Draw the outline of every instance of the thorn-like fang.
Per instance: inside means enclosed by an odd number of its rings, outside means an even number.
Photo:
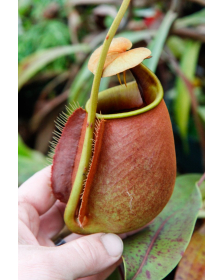
[[[121,86],[122,84],[120,77],[120,74],[118,72],[117,76],[120,84]]]

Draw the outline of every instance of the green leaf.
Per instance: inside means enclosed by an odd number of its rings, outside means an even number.
[[[183,80],[179,76],[176,81],[177,96],[175,102],[174,111],[176,123],[179,129],[182,140],[186,140],[188,129],[189,116],[190,114],[191,100],[189,92],[187,87]],[[181,59],[180,66],[183,73],[191,82],[193,81],[195,74],[198,57],[201,44],[200,42],[188,40],[185,51]]]
[[[204,24],[205,22],[205,9],[201,9],[203,10],[194,13],[185,17],[176,20],[176,21],[174,25],[174,28],[178,28],[177,29],[186,27],[191,26],[195,26],[200,24]]]
[[[19,63],[25,58],[30,55],[38,51],[61,46],[65,46],[69,45],[71,41],[70,36],[69,30],[67,25],[59,19],[46,20],[42,19],[39,23],[33,24],[28,28],[24,22],[23,18],[21,18],[24,32],[18,36],[18,59]],[[59,58],[56,62],[51,63],[51,67],[58,69],[60,63],[60,69],[66,69],[67,61],[63,58]],[[73,59],[74,61],[74,56]]]
[[[35,159],[31,159],[26,157],[20,156],[18,156],[18,185],[20,185],[23,183],[33,175],[37,172],[46,167],[47,166],[45,158],[39,157]]]
[[[199,189],[201,193],[202,201],[202,205],[200,209],[198,214],[198,218],[205,218],[205,181],[201,182],[203,183],[200,183],[200,187],[198,183],[200,182],[197,182],[196,181],[196,185]]]
[[[59,13],[60,11],[60,16],[62,17],[64,13],[63,13],[64,11],[63,6],[66,4],[67,0],[31,0],[32,4],[31,18],[35,23],[40,21],[43,20],[43,14],[45,10],[49,5],[53,3],[57,3],[58,4],[60,8]]]
[[[124,240],[124,260],[126,280],[142,280],[148,279],[155,280],[162,279],[178,264],[190,240],[201,204],[201,195],[195,183],[202,176],[198,174],[189,174],[177,177],[174,191],[170,200],[161,213],[142,231]]]
[[[90,78],[90,79],[85,82],[87,83],[84,83],[82,91],[80,92],[78,98],[77,97],[77,102],[80,106],[84,108],[87,102],[90,97],[91,90],[93,81],[93,77]]]
[[[152,72],[155,72],[156,69],[166,40],[167,36],[172,25],[177,16],[177,14],[172,11],[168,11],[164,18],[158,31],[154,39],[153,40],[148,46],[152,53],[152,58],[143,62]]]
[[[18,185],[20,185],[33,175],[33,174],[47,166],[47,162],[45,156],[39,152],[33,150],[29,148],[23,143],[22,139],[19,134],[18,139]]]
[[[90,49],[88,45],[84,44],[77,44],[79,45],[69,46],[62,46],[49,49],[45,50],[39,51],[25,58],[19,65],[18,74],[19,72],[18,83],[18,87],[19,89],[31,78],[40,70],[49,63],[53,61],[57,58],[63,56],[77,52],[89,52]]]
[[[90,82],[91,80],[91,85],[93,80],[94,75],[92,73],[88,68],[88,62],[90,57],[88,57],[77,74],[75,78],[72,83],[69,93],[69,97],[68,101],[70,102],[75,101],[73,102],[77,102],[80,95],[81,93],[83,96],[83,88],[89,80]]]
[[[197,109],[199,115],[204,124],[205,124],[205,106],[199,106]]]
[[[185,50],[186,44],[185,45],[185,40],[184,40],[177,36],[170,36],[167,41],[167,43],[166,43],[168,47],[173,54],[177,59],[181,57],[183,54]]]
[[[32,151],[31,153],[31,149],[30,149],[26,146],[22,140],[22,139],[20,135],[18,135],[18,155],[21,156],[27,157],[31,157]]]
[[[112,25],[114,18],[114,17],[108,15],[108,16],[105,17],[104,23],[106,27],[106,28],[110,28],[111,24]]]
[[[28,10],[32,3],[32,1],[30,0],[18,0],[18,9],[19,15],[21,15],[25,14]]]

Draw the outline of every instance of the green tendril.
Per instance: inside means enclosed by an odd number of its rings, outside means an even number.
[[[79,204],[81,194],[83,189],[84,181],[86,178],[86,170],[88,170],[92,154],[92,142],[94,130],[96,114],[98,97],[99,88],[102,75],[103,69],[108,51],[112,40],[126,11],[131,0],[123,0],[122,4],[105,39],[103,44],[102,49],[98,63],[92,87],[90,100],[89,105],[87,124],[83,147],[80,161],[77,173],[67,205],[65,210],[64,219],[66,224],[70,230],[75,230],[77,226],[74,218],[76,210]]]

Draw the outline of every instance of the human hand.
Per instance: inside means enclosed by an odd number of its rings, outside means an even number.
[[[50,240],[64,227],[63,214],[65,205],[55,199],[50,186],[50,167],[47,167],[36,174],[24,183],[19,189],[19,206],[18,210],[19,214],[19,275],[19,280],[35,279],[48,280],[69,280],[81,278],[91,280],[96,280],[106,279],[121,261],[121,256],[123,249],[123,244],[121,239],[115,234],[110,234],[99,233],[86,236],[72,235],[75,239],[61,246],[57,246]]]

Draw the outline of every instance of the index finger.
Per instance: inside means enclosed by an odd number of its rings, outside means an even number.
[[[39,215],[41,215],[51,208],[54,203],[55,203],[56,199],[53,194],[51,186],[51,166],[48,166],[35,174],[29,179],[19,187],[19,203],[24,202],[29,204],[33,206],[37,211]]]

